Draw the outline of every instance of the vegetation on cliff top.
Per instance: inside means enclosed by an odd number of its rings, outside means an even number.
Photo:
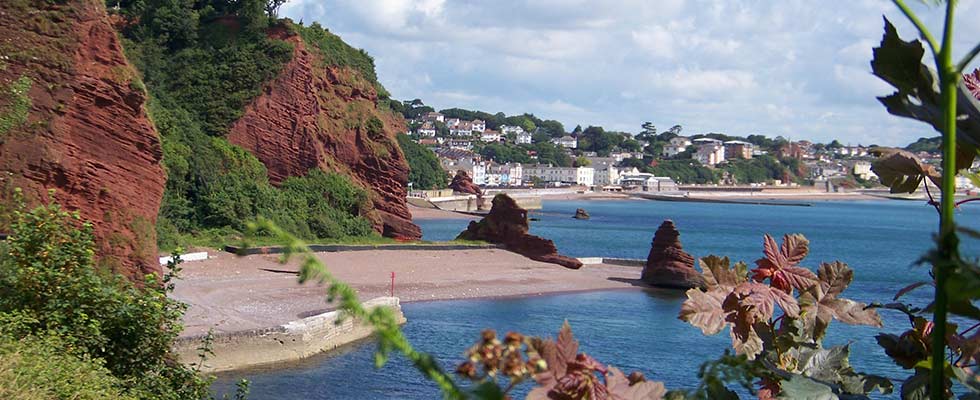
[[[303,177],[290,178],[277,188],[270,184],[265,166],[252,154],[230,143],[223,137],[231,124],[242,116],[246,105],[261,93],[262,86],[277,75],[292,56],[292,44],[269,36],[269,29],[294,29],[308,41],[314,42],[328,64],[352,67],[378,88],[372,59],[360,50],[355,50],[318,25],[303,27],[272,17],[264,0],[231,1],[215,0],[192,2],[184,1],[144,0],[123,3],[119,13],[132,22],[122,31],[127,55],[141,73],[150,96],[148,111],[162,137],[165,166],[168,178],[157,226],[159,246],[164,250],[194,244],[213,244],[213,240],[233,236],[244,228],[244,222],[262,215],[306,239],[333,239],[374,235],[369,222],[360,214],[368,201],[366,192],[343,175],[313,171]]]
[[[407,135],[400,133],[397,137],[398,143],[404,153],[409,165],[410,170],[409,175],[409,182],[413,184],[413,188],[425,190],[430,189],[439,189],[446,188],[449,179],[448,175],[441,167],[439,161],[433,153],[423,146],[415,142]]]

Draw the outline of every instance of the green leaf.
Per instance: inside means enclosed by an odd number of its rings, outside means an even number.
[[[904,381],[901,388],[901,398],[904,400],[926,400],[929,398],[928,389],[929,373],[923,370],[924,371],[916,371],[916,374],[915,374]]]
[[[887,18],[884,18],[884,33],[880,46],[873,49],[873,57],[871,64],[873,73],[893,86],[898,89],[898,93],[904,94],[913,93],[923,87],[931,88],[933,84],[931,74],[923,75],[921,60],[925,52],[920,40],[906,42],[899,37],[896,29]]]
[[[506,398],[505,394],[498,385],[491,381],[485,381],[474,388],[472,391],[476,398],[483,400],[502,400]]]
[[[781,389],[778,399],[807,400],[837,400],[839,398],[829,386],[801,375],[793,375],[789,380],[781,382]]]
[[[941,99],[934,74],[925,64],[920,63],[925,50],[918,40],[907,42],[901,39],[893,25],[885,18],[885,31],[880,45],[873,50],[874,57],[871,63],[873,73],[897,89],[896,93],[878,98],[890,113],[894,115],[918,120],[927,123],[940,132],[942,126]],[[980,148],[980,102],[972,93],[964,78],[958,85],[957,96],[957,140],[959,146],[976,148]],[[962,157],[966,161],[965,148]],[[963,168],[963,164],[958,163],[958,168]]]

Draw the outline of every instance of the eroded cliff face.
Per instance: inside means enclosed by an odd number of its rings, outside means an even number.
[[[403,119],[390,112],[376,107],[377,93],[373,85],[351,68],[326,67],[317,53],[309,48],[299,36],[279,31],[278,36],[294,45],[293,57],[276,78],[265,86],[264,92],[247,107],[243,116],[231,126],[227,137],[229,141],[248,150],[266,165],[271,182],[278,184],[288,177],[305,175],[310,169],[317,168],[346,174],[369,191],[372,204],[362,212],[382,235],[412,241],[421,237],[421,229],[412,223],[405,198],[408,175],[408,164],[397,143],[395,134],[406,130]]]
[[[100,1],[80,0],[34,8],[34,1],[12,0],[0,3],[0,108],[0,202],[9,212],[14,188],[22,188],[28,202],[45,201],[48,189],[55,189],[54,199],[65,208],[78,211],[83,218],[93,223],[97,246],[96,253],[101,263],[133,279],[141,280],[144,274],[161,271],[157,261],[155,225],[165,182],[160,141],[144,109],[146,96],[137,75],[124,56],[121,45]]]

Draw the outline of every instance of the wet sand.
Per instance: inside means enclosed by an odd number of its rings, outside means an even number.
[[[572,270],[556,265],[537,262],[505,250],[493,249],[446,251],[406,250],[381,250],[323,253],[317,255],[335,276],[351,285],[363,300],[388,296],[391,283],[391,272],[395,273],[394,295],[403,302],[456,299],[538,295],[552,293],[593,290],[635,288],[633,281],[639,278],[641,268],[601,264],[587,265],[579,270]],[[172,296],[191,305],[184,317],[184,337],[200,335],[212,329],[218,334],[270,327],[330,310],[332,306],[325,302],[325,287],[312,283],[298,285],[295,264],[280,265],[275,256],[263,255],[240,257],[226,253],[213,253],[210,260],[184,263],[182,276]]]

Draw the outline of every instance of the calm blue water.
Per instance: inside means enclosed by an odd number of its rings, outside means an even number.
[[[674,219],[686,250],[697,257],[715,253],[750,262],[761,256],[761,237],[766,231],[774,236],[799,232],[811,239],[811,254],[803,264],[814,269],[820,261],[842,260],[855,268],[855,281],[845,294],[857,300],[888,302],[898,289],[914,281],[928,279],[927,268],[909,265],[929,248],[937,220],[935,211],[917,202],[882,201],[814,203],[814,207],[789,207],[634,201],[546,201],[542,211],[533,214],[532,233],[554,239],[560,251],[573,256],[605,256],[645,258],[654,231],[664,218]],[[684,295],[671,290],[595,292],[516,299],[413,303],[403,306],[409,321],[404,330],[417,348],[433,354],[450,370],[484,328],[553,336],[565,318],[569,320],[585,351],[604,362],[616,362],[624,371],[641,370],[650,378],[665,381],[669,389],[696,386],[697,365],[720,355],[730,343],[726,333],[706,338],[700,331],[675,318]],[[373,342],[367,341],[333,353],[294,364],[221,375],[213,388],[219,393],[228,393],[237,378],[252,380],[252,399],[438,399],[439,393],[402,359],[397,357],[382,370],[372,369]],[[825,345],[852,343],[852,364],[858,370],[899,378],[906,374],[890,363],[873,339],[879,331],[899,332],[907,328],[907,320],[898,314],[884,313],[885,329],[832,324]],[[419,220],[426,240],[449,240],[465,228],[467,220]],[[957,215],[960,223],[980,228],[980,207],[965,206]],[[928,289],[906,296],[906,301],[925,305]],[[576,208],[586,208],[593,218],[585,222],[571,218]],[[979,255],[980,246],[970,241],[964,253]]]

